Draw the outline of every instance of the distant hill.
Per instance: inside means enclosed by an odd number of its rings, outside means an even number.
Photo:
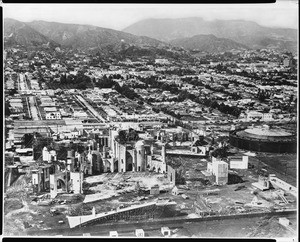
[[[241,44],[229,39],[223,38],[217,38],[216,36],[212,35],[196,35],[194,36],[189,38],[185,38],[177,39],[170,41],[171,44],[175,46],[182,47],[189,50],[196,50],[202,52],[206,52],[210,53],[217,52],[223,52],[228,51],[234,49],[248,49],[250,48],[245,45]]]
[[[59,44],[47,37],[43,35],[26,24],[22,22],[12,19],[7,18],[5,19],[4,20],[4,47],[17,45],[29,47],[34,46],[38,46],[47,45],[51,47],[55,47],[60,45]]]
[[[123,31],[137,35],[147,36],[153,38],[163,41],[169,41],[181,38],[188,38],[197,35],[207,35],[212,34],[219,38],[227,38],[250,47],[251,48],[260,48],[273,47],[283,49],[281,48],[286,48],[291,51],[297,51],[297,29],[281,28],[276,28],[264,27],[252,21],[236,20],[222,20],[206,21],[201,18],[195,17],[193,18],[171,19],[146,19],[133,24],[123,30]]]
[[[102,47],[118,45],[122,43],[141,45],[162,46],[167,45],[160,41],[147,37],[142,37],[120,31],[88,25],[70,24],[60,23],[54,22],[38,21],[34,21],[27,24],[34,29],[45,36],[66,47],[80,48],[97,47],[102,48]]]
[[[29,46],[34,45],[38,47],[43,44],[51,43],[52,44],[63,48],[84,49],[92,53],[98,52],[104,57],[109,57],[124,58],[129,57],[134,58],[145,57],[162,58],[160,57],[177,58],[182,57],[190,58],[190,53],[179,48],[176,48],[169,44],[149,37],[142,36],[138,36],[120,31],[88,25],[72,24],[68,24],[55,22],[39,21],[34,21],[25,23],[11,19],[5,19],[4,24],[4,29],[6,46],[17,45]]]

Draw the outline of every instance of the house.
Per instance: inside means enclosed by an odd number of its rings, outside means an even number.
[[[247,117],[247,121],[251,121],[257,119],[262,119],[263,114],[261,112],[255,111],[250,111],[246,113]]]
[[[109,237],[118,237],[118,232],[116,231],[110,231],[109,233]]]
[[[88,114],[85,112],[81,110],[77,110],[79,111],[75,111],[73,112],[73,116],[76,120],[76,118],[79,119],[84,119],[88,118]]]
[[[145,234],[143,229],[136,229],[135,232],[136,237],[145,237]]]
[[[201,146],[192,146],[191,148],[191,152],[195,154],[204,155],[206,155],[209,149],[209,147]]]
[[[171,235],[171,229],[170,231],[169,227],[161,227],[161,231],[162,235],[167,237]]]
[[[71,132],[72,137],[78,137],[80,135],[80,131],[77,131],[79,130],[75,127]]]
[[[160,193],[159,188],[159,186],[157,185],[155,185],[151,187],[150,190],[150,195],[156,195]]]
[[[172,195],[176,196],[184,193],[184,190],[180,189],[178,186],[174,186],[172,190],[171,191]]]
[[[61,119],[61,113],[59,111],[56,111],[52,112],[46,112],[45,118],[46,118],[47,120],[56,119],[54,120]]]

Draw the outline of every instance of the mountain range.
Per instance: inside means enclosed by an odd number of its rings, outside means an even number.
[[[297,30],[288,28],[271,28],[262,26],[253,21],[237,20],[219,20],[207,21],[202,18],[196,17],[191,18],[171,19],[148,19],[137,22],[122,30],[136,35],[146,36],[167,42],[177,39],[188,38],[197,35],[214,35],[219,38],[227,38],[247,46],[254,49],[261,48],[268,48],[272,47],[275,48],[286,49],[293,52],[297,51]]]
[[[53,47],[59,46],[60,47],[78,49],[84,49],[93,52],[101,53],[101,56],[130,57],[137,57],[150,56],[154,58],[167,57],[176,57],[190,58],[191,56],[187,51],[176,48],[169,44],[146,36],[138,36],[128,33],[111,29],[103,28],[90,25],[70,24],[42,21],[22,22],[12,19],[4,19],[4,45],[7,46],[18,45],[26,47],[34,47],[39,48],[39,46],[47,44]]]
[[[237,50],[238,49],[249,49],[249,47],[229,39],[223,38],[219,38],[211,34],[207,35],[196,35],[192,37],[188,38],[181,38],[169,41],[172,45],[184,48],[188,50],[196,50],[200,52],[206,52],[210,53],[217,52],[222,52],[229,51],[233,49]]]
[[[130,44],[145,45],[149,45],[158,47],[159,45],[163,46],[167,44],[152,38],[142,36],[138,36],[120,31],[104,28],[89,25],[69,24],[59,23],[55,22],[37,21],[31,21],[28,25],[40,33],[58,43],[63,46],[75,48],[84,47],[84,48],[93,47],[98,47],[102,48],[108,45],[113,45],[120,44],[121,42]]]
[[[128,27],[121,31],[89,25],[73,24],[69,24],[54,22],[41,21],[23,22],[6,18],[4,21],[4,45],[7,46],[19,45],[27,47],[32,46],[38,47],[42,45],[53,47],[77,48],[95,50],[108,54],[120,54],[124,56],[139,56],[166,57],[186,57],[190,55],[187,50],[199,49],[199,51],[214,52],[227,51],[233,49],[264,48],[279,48],[291,51],[297,50],[297,31],[293,29],[273,28],[263,27],[254,22],[238,20],[224,20],[206,21],[201,18],[169,19],[149,19],[138,22]]]
[[[14,35],[11,36],[21,36],[15,40],[21,45],[26,45],[40,43],[45,43],[50,41],[64,47],[78,48],[99,47],[110,45],[120,44],[122,42],[132,44],[149,45],[153,46],[168,45],[160,41],[148,37],[138,36],[129,33],[88,25],[70,24],[42,21],[34,21],[25,23],[12,19],[4,19],[4,36]]]
[[[21,45],[24,46],[40,46],[44,44],[50,44],[50,46],[56,47],[60,45],[54,41],[46,36],[40,33],[28,25],[22,22],[13,19],[9,19],[7,18],[5,19],[4,20],[4,27],[3,31],[4,37],[4,45],[7,46]]]

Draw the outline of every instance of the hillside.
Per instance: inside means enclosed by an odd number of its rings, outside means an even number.
[[[249,49],[248,47],[242,44],[236,42],[229,39],[223,38],[217,38],[216,36],[212,35],[196,35],[194,36],[189,38],[185,38],[177,39],[170,41],[171,44],[175,46],[182,47],[188,50],[196,50],[202,52],[206,52],[210,53],[217,52],[223,52],[228,51],[234,49]]]
[[[181,38],[188,38],[197,35],[207,35],[212,34],[219,38],[227,38],[250,47],[251,48],[265,48],[271,45],[274,47],[274,42],[276,48],[286,48],[291,51],[295,51],[297,48],[297,31],[296,29],[264,27],[252,21],[236,20],[222,20],[206,21],[201,18],[193,17],[195,18],[169,19],[146,19],[133,24],[124,29],[123,31],[137,35],[147,36],[153,38],[163,41],[169,41]]]
[[[27,24],[34,29],[45,36],[66,47],[79,48],[99,47],[100,48],[117,45],[123,43],[139,45],[163,46],[167,45],[160,41],[147,37],[141,37],[119,31],[89,25],[69,24],[60,23],[54,22],[38,21],[34,21]]]
[[[17,45],[28,47],[46,45],[52,47],[59,46],[59,44],[47,37],[43,35],[26,24],[22,22],[13,19],[9,19],[8,18],[4,19],[4,45],[5,47]]]
[[[21,45],[25,47],[34,46],[38,48],[45,44],[50,43],[51,46],[59,46],[63,48],[82,49],[92,53],[98,52],[103,57],[113,57],[120,59],[129,57],[132,58],[148,57],[155,58],[190,58],[190,54],[186,51],[176,48],[169,44],[155,39],[143,36],[136,36],[132,34],[105,28],[98,27],[89,25],[69,24],[55,22],[35,21],[25,23],[11,19],[5,19],[4,27],[5,37],[5,46]]]

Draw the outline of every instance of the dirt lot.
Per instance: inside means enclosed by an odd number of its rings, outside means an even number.
[[[263,217],[249,218],[214,221],[205,221],[197,223],[193,223],[185,224],[182,229],[181,227],[178,231],[173,237],[213,237],[226,238],[230,237],[239,238],[252,238],[254,237],[259,238],[294,237],[297,235],[291,232],[278,223],[278,217]]]
[[[177,202],[176,206],[164,210],[158,217],[183,216],[193,217],[197,216],[194,212],[194,203],[198,194],[202,194],[208,205],[215,211],[219,211],[224,214],[233,213],[241,210],[268,211],[271,206],[269,202],[274,203],[274,199],[272,196],[272,191],[261,192],[257,192],[256,196],[263,206],[250,207],[245,205],[251,202],[254,197],[254,190],[250,184],[257,181],[257,175],[254,168],[238,173],[244,182],[236,184],[222,186],[206,185],[203,182],[206,178],[201,171],[206,170],[207,161],[196,158],[177,158],[184,163],[184,174],[187,186],[181,187],[182,191],[189,198],[185,199],[180,195],[175,196],[171,194],[170,187],[164,174],[160,174],[147,172],[108,173],[97,176],[93,176],[85,178],[85,184],[88,188],[90,194],[80,196],[68,194],[63,195],[58,195],[53,204],[46,206],[41,206],[37,205],[33,198],[33,192],[30,184],[31,176],[29,173],[21,177],[7,190],[4,202],[5,215],[4,220],[4,233],[7,235],[25,235],[27,230],[40,230],[53,228],[68,228],[69,226],[65,215],[81,215],[90,214],[94,206],[97,213],[115,209],[121,205],[126,206],[153,201],[158,198],[161,199],[167,199]],[[149,188],[156,184],[160,186],[161,193],[158,195],[150,195]],[[296,202],[294,197],[285,196],[287,199],[294,202],[285,207],[295,207]],[[90,195],[98,196],[99,200],[95,201],[85,199]],[[54,208],[58,211],[56,216],[50,213],[50,208]],[[198,234],[209,236],[209,230]],[[255,232],[248,231],[251,237],[250,232],[255,236],[261,232]],[[208,194],[209,190],[217,191]],[[239,186],[243,186],[240,190],[236,190]],[[59,221],[65,222],[61,225]],[[184,237],[184,230],[182,234]]]
[[[276,174],[277,176],[278,177],[295,186],[297,186],[297,155],[295,154],[275,154],[259,153],[256,158],[260,161],[262,166],[267,166],[267,170],[271,172]]]

